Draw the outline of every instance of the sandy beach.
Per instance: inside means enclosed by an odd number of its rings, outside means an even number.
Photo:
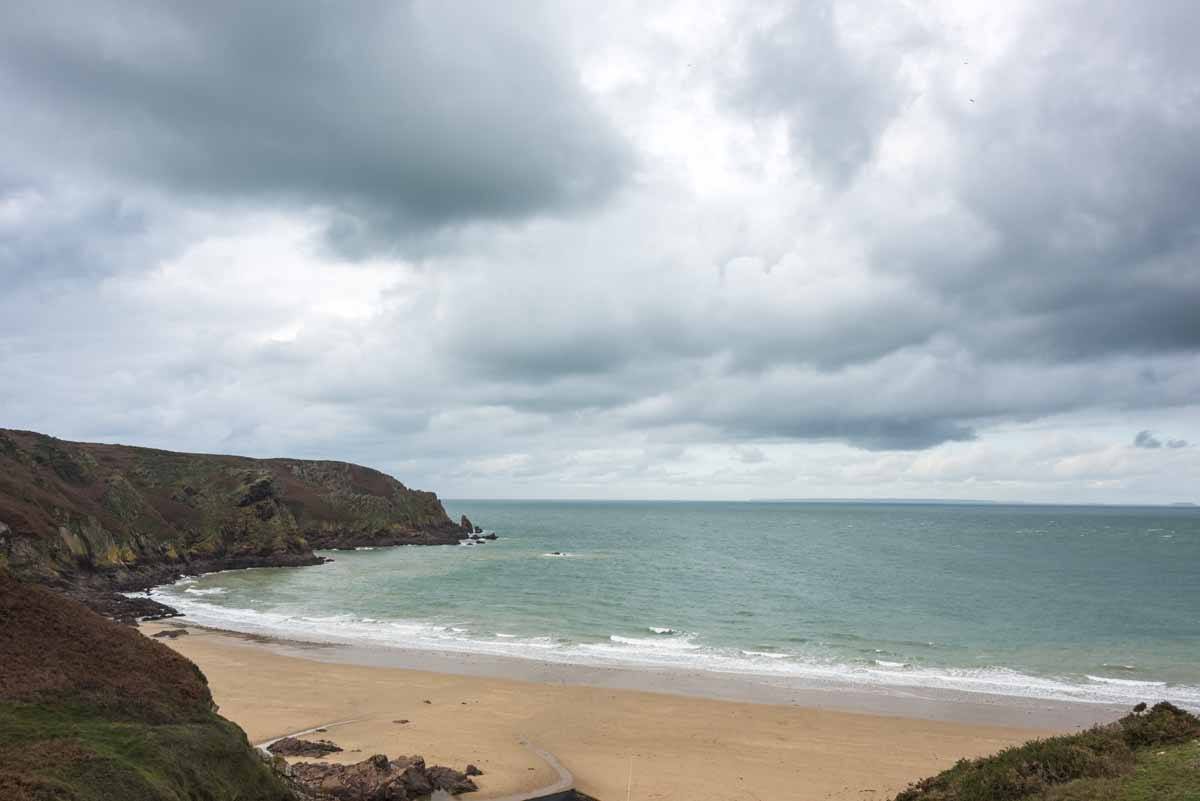
[[[352,763],[374,753],[423,755],[429,762],[460,768],[472,762],[481,768],[479,801],[552,783],[557,774],[522,742],[550,751],[574,774],[579,789],[605,801],[617,799],[711,801],[730,799],[883,799],[910,781],[947,767],[960,758],[981,755],[1047,733],[1048,728],[1005,726],[853,712],[794,705],[740,702],[666,693],[444,673],[344,662],[330,657],[338,647],[278,642],[191,626],[188,635],[162,641],[194,661],[205,673],[222,714],[239,723],[255,743],[316,726],[346,750],[334,758]],[[175,623],[147,623],[141,627],[148,636]]]

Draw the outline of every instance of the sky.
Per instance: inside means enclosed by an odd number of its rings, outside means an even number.
[[[69,439],[201,451],[363,462],[448,498],[943,498],[1098,503],[1200,502],[1200,54],[1200,5],[1191,0],[1052,2],[552,2],[165,2],[14,0],[0,8],[0,422]]]

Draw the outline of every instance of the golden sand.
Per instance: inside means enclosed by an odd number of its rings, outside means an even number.
[[[192,628],[189,635],[164,642],[197,663],[207,676],[222,714],[240,724],[255,743],[309,728],[347,721],[313,737],[332,739],[346,750],[333,759],[355,762],[374,753],[423,755],[429,763],[461,768],[472,762],[484,771],[473,799],[480,801],[552,783],[558,775],[520,742],[524,739],[554,754],[575,777],[579,789],[604,801],[648,800],[705,801],[754,799],[841,800],[886,799],[911,781],[950,766],[959,758],[981,755],[1041,735],[1046,731],[863,714],[800,707],[723,701],[655,693],[442,674],[395,668],[345,664],[280,653],[269,644],[222,632]],[[147,635],[173,624],[144,624]]]

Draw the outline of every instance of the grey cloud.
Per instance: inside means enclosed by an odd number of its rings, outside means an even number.
[[[9,212],[0,216],[0,289],[14,290],[35,283],[47,288],[62,280],[94,280],[124,269],[145,269],[156,259],[175,250],[178,227],[158,211],[134,200],[110,194],[81,191],[28,179],[0,182],[0,205]]]
[[[1144,449],[1159,449],[1165,447],[1169,449],[1179,449],[1188,447],[1189,443],[1185,440],[1179,439],[1173,439],[1163,440],[1156,437],[1150,430],[1143,430],[1138,432],[1134,439],[1134,447]]]
[[[1156,449],[1161,448],[1163,444],[1161,440],[1157,439],[1149,430],[1142,430],[1135,436],[1134,443],[1135,447],[1146,449]]]
[[[789,4],[778,20],[749,34],[743,48],[744,72],[731,81],[728,92],[733,103],[760,118],[785,120],[793,151],[817,173],[837,187],[846,183],[872,158],[881,133],[912,95],[897,76],[902,50],[920,44],[926,35],[910,22],[891,42],[877,43],[867,54],[854,51],[843,39],[835,20],[838,4],[830,0]]]
[[[565,212],[600,202],[621,183],[628,166],[627,148],[581,93],[563,56],[530,31],[539,24],[535,5],[516,15],[483,4],[450,12],[436,3],[376,1],[335,6],[277,2],[144,5],[113,0],[99,3],[13,3],[0,14],[0,111],[8,122],[0,136],[7,158],[40,164],[45,171],[90,174],[93,181],[134,181],[169,192],[203,196],[224,204],[234,199],[329,209],[341,215],[330,242],[356,256],[440,226]]]
[[[751,446],[741,446],[734,449],[737,460],[744,464],[760,464],[768,461],[767,457],[759,448]]]
[[[979,69],[978,103],[964,103],[962,95],[945,91],[937,97],[956,126],[954,194],[975,224],[969,241],[943,240],[939,253],[907,252],[910,235],[898,229],[876,243],[878,264],[919,274],[924,284],[985,323],[963,332],[982,353],[1068,361],[1125,353],[1186,352],[1200,346],[1200,226],[1192,210],[1200,203],[1200,170],[1194,144],[1200,136],[1200,105],[1179,98],[1194,97],[1200,85],[1200,56],[1179,46],[1178,31],[1200,26],[1200,10],[1192,3],[1156,2],[1154,15],[1123,4],[1040,6],[1021,45],[1001,62]]]
[[[834,20],[854,4],[820,3],[788,6],[778,20],[743,37],[746,65],[729,93],[735,104],[760,118],[787,120],[794,151],[807,156],[828,185],[850,191],[833,217],[844,215],[845,237],[863,242],[875,270],[913,280],[916,292],[952,315],[892,314],[871,357],[911,343],[901,328],[918,320],[957,337],[989,357],[1061,361],[1104,359],[1116,353],[1188,352],[1200,345],[1200,224],[1192,212],[1200,203],[1200,168],[1194,144],[1200,137],[1200,57],[1180,33],[1200,25],[1196,4],[1169,0],[1155,4],[1154,13],[1124,4],[1038,4],[1003,59],[974,58],[950,31],[927,31],[892,6],[872,6],[893,33],[885,40],[848,48]],[[937,159],[926,181],[920,173],[892,187],[864,171],[889,125],[918,100],[946,126],[946,139],[936,139]],[[913,54],[937,65],[915,92],[900,68]],[[861,21],[853,34],[875,36],[873,20]],[[837,364],[836,347],[822,352]]]
[[[943,419],[910,419],[889,414],[886,410],[880,410],[879,416],[844,419],[825,417],[814,419],[790,418],[785,410],[781,410],[773,417],[748,417],[737,425],[726,429],[730,434],[743,437],[841,441],[869,451],[892,450],[921,450],[946,442],[972,441],[978,437],[974,428]]]

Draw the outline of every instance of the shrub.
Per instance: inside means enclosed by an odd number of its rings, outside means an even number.
[[[1036,740],[1006,749],[993,756],[972,760],[963,760],[947,771],[916,783],[896,796],[896,801],[1018,801],[1041,796],[1053,788],[1083,779],[1102,779],[1121,776],[1132,772],[1136,762],[1135,749],[1179,744],[1200,736],[1200,719],[1166,702],[1161,702],[1144,714],[1130,714],[1116,723],[1075,734]]]

